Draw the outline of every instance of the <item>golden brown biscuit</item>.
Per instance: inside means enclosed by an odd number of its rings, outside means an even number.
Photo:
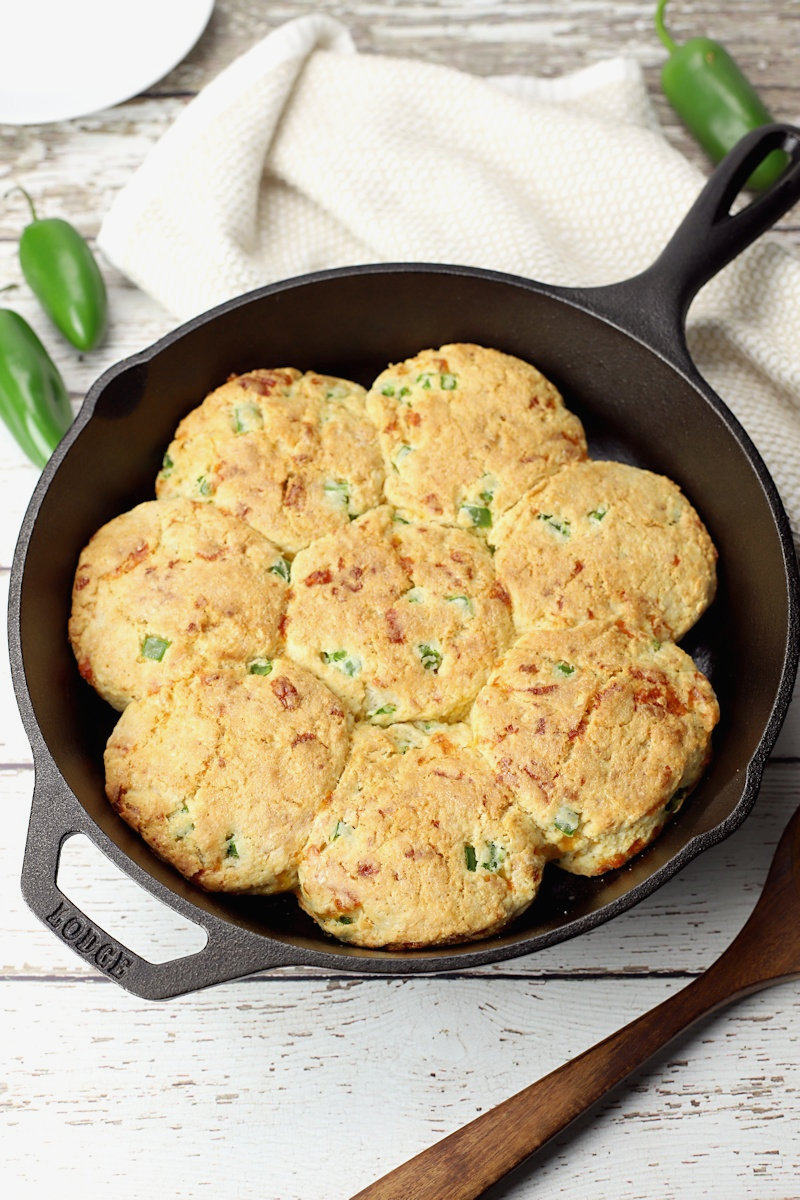
[[[346,527],[350,519],[381,502],[383,468],[374,428],[364,415],[365,389],[350,381],[289,368],[278,370],[255,370],[230,379],[180,422],[155,485],[158,497],[178,494],[210,502],[252,525],[290,555],[319,535]]]
[[[146,502],[112,520],[96,533],[81,554],[74,582],[69,634],[81,674],[116,709],[170,681],[204,670],[235,668],[244,671],[250,663],[274,654],[286,599],[289,567],[273,545],[248,525],[207,505],[180,498]]]
[[[385,497],[406,517],[485,531],[536,482],[568,462],[586,457],[586,443],[580,420],[567,410],[557,389],[530,364],[496,350],[469,344],[451,344],[425,351],[380,373],[367,396],[367,411],[378,429],[386,468]]]
[[[594,618],[616,617],[648,624],[659,638],[680,639],[713,600],[716,584],[716,551],[697,513],[672,480],[619,462],[595,461],[570,465],[529,491],[489,534],[490,543],[496,546],[495,565],[498,577],[513,600],[515,625],[522,630],[542,624],[574,624]]]
[[[681,648],[621,622],[590,622],[572,629],[533,631],[523,635],[505,656],[475,701],[471,717],[478,749],[528,813],[534,818],[565,869],[580,874],[595,875],[621,865],[651,841],[699,778],[709,758],[711,733],[720,713],[711,685]]]
[[[179,681],[127,707],[109,740],[105,754],[107,796],[118,813],[141,834],[156,853],[201,887],[214,891],[269,893],[294,886],[298,858],[316,811],[335,786],[348,753],[350,720],[342,706],[322,683],[286,659],[277,658],[254,674],[210,673]]]
[[[343,531],[317,540],[294,559],[286,625],[286,653],[323,679],[357,714],[382,724],[408,720],[463,717],[498,655],[510,641],[512,627],[507,596],[495,580],[491,557],[482,541],[465,531],[429,525],[397,524],[386,506],[357,519]]]
[[[299,899],[303,908],[325,929],[341,939],[361,946],[401,948],[457,942],[487,936],[499,930],[528,906],[538,890],[543,864],[539,833],[472,746],[469,728],[457,725],[427,733],[418,727],[399,725],[384,730],[364,724],[355,730],[352,754],[336,790],[314,820],[299,869]]]

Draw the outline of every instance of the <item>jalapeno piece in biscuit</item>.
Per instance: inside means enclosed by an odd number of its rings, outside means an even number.
[[[350,718],[331,692],[317,679],[285,658],[275,657],[268,672],[205,672],[169,684],[127,707],[110,738],[105,752],[106,790],[110,803],[162,858],[205,890],[264,894],[292,888],[311,822],[339,779],[349,748]]]
[[[80,672],[112,706],[119,709],[168,682],[200,671],[229,668],[253,674],[267,674],[278,647],[288,588],[284,570],[286,564],[274,546],[251,527],[205,503],[178,497],[170,500],[145,502],[101,527],[82,552],[75,575],[69,633]]]
[[[356,727],[351,755],[337,787],[313,821],[298,871],[300,904],[323,928],[340,939],[360,946],[398,948],[444,944],[475,939],[498,931],[528,906],[538,891],[545,859],[540,835],[534,822],[515,804],[509,792],[474,749],[469,726],[456,724],[427,732],[414,725],[413,739],[397,736],[394,730],[363,725]]]
[[[321,537],[296,555],[292,565],[292,584],[287,606],[286,648],[289,655],[319,676],[359,716],[380,724],[426,719],[462,719],[495,660],[511,639],[512,627],[508,596],[498,584],[486,544],[466,531],[432,524],[394,524],[390,510],[384,506],[354,520],[340,532]]]
[[[675,793],[685,794],[697,783],[710,756],[710,738],[719,714],[712,687],[687,654],[670,642],[656,643],[646,630],[626,626],[620,621],[589,621],[573,629],[537,629],[522,636],[507,653],[477,697],[470,716],[479,751],[537,825],[564,870],[592,876],[620,866],[652,840],[675,811]]]
[[[367,412],[377,428],[386,468],[385,497],[405,518],[487,532],[500,516],[533,484],[566,463],[586,457],[586,443],[581,423],[565,406],[558,389],[531,364],[498,350],[466,343],[455,343],[424,351],[381,372],[367,396]]]

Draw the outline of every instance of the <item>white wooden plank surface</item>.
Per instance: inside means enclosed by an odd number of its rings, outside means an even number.
[[[120,1199],[204,1196],[339,1200],[670,994],[706,967],[733,937],[755,903],[777,836],[800,798],[800,700],[795,699],[753,814],[735,835],[696,861],[636,909],[580,939],[507,963],[443,978],[361,979],[306,969],[283,969],[162,1004],[141,1003],[101,977],[38,923],[21,901],[18,880],[33,778],[30,751],[15,707],[5,653],[0,668],[0,788],[4,818],[0,849],[0,1030],[5,1060],[0,1082],[0,1148],[4,1196],[25,1200],[53,1191],[70,1200],[102,1185]],[[800,1196],[799,987],[790,983],[747,1000],[688,1034],[534,1161],[490,1193],[494,1197],[584,1197],[726,1196],[767,1200]],[[652,30],[653,0],[413,0],[319,0],[313,7],[345,20],[361,50],[421,56],[482,74],[527,71],[553,76],[623,51],[638,58],[667,137],[698,162],[704,161],[658,92],[658,70],[664,56]],[[25,130],[0,126],[0,193],[16,181],[28,186],[49,212],[64,214],[92,238],[113,195],[196,90],[270,28],[312,7],[294,0],[219,0],[209,28],[188,59],[146,95],[100,115]],[[800,0],[673,2],[669,21],[679,39],[705,32],[726,42],[780,119],[800,120]],[[65,852],[60,881],[77,902],[131,945],[159,961],[187,949],[183,925],[77,838]],[[148,344],[172,326],[169,316],[109,268],[112,328],[102,349],[80,357],[51,336],[25,287],[4,297],[45,335],[77,403],[105,367]],[[0,426],[0,578],[5,596],[16,533],[38,476]],[[25,212],[21,200],[9,198],[0,209],[0,283],[20,282],[15,240]],[[800,246],[800,218],[792,216],[779,228],[784,244]]]
[[[343,1200],[384,1172],[675,991],[674,979],[619,980],[601,1007],[584,981],[444,979],[418,981],[260,980],[153,1006],[112,990],[113,985],[22,981],[0,984],[0,1005],[9,1042],[4,1082],[5,1172],[14,1182],[14,1200],[38,1200],[55,1181],[64,1200],[80,1200],[91,1182],[112,1179],[114,1196],[168,1199],[201,1195],[282,1200]],[[777,991],[743,1001],[733,1012],[690,1033],[611,1098],[500,1194],[557,1197],[580,1191],[584,1197],[650,1198],[667,1195],[765,1197],[795,1196],[800,1157],[796,1109],[787,1108],[800,1089],[798,1024]]]

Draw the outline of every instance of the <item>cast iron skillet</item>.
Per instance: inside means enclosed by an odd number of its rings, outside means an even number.
[[[685,314],[696,290],[800,199],[800,129],[776,124],[747,136],[716,171],[660,257],[643,275],[596,290],[566,290],[495,272],[451,266],[408,264],[337,269],[278,283],[223,304],[110,370],[92,387],[74,425],[46,467],[23,523],[12,569],[9,617],[12,669],[20,710],[32,747],[37,777],[22,879],[24,896],[36,914],[88,961],[140,997],[163,998],[270,967],[293,964],[385,974],[435,972],[475,966],[531,952],[588,930],[631,907],[742,822],[755,801],[763,769],[789,704],[798,655],[798,573],[787,519],[766,468],[739,423],[694,369],[684,339]],[[116,717],[79,677],[66,637],[72,578],[80,550],[102,523],[153,495],[153,479],[178,420],[230,374],[260,366],[291,365],[370,382],[380,369],[421,349],[459,340],[484,344],[530,360],[555,382],[586,426],[592,456],[619,458],[669,475],[682,486],[704,518],[721,554],[719,598],[683,643],[715,683],[722,711],[712,763],[703,782],[656,843],[625,868],[593,880],[550,870],[535,904],[502,935],[457,947],[406,952],[370,952],[337,944],[304,917],[291,897],[231,898],[203,894],[159,860],[107,805],[103,790],[102,749]],[[76,831],[86,835],[132,878],[208,932],[203,951],[171,962],[153,965],[112,938],[59,891],[57,877],[61,846]],[[790,154],[788,169],[771,189],[731,215],[731,207],[755,166],[780,145]]]

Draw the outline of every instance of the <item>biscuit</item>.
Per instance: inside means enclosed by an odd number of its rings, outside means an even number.
[[[466,531],[430,525],[396,523],[385,505],[361,517],[339,533],[320,538],[294,558],[286,624],[286,654],[316,674],[359,715],[381,724],[420,719],[461,719],[495,661],[513,636],[508,597],[495,580],[491,556],[482,541]]]
[[[365,389],[350,381],[289,369],[256,370],[230,379],[180,422],[155,484],[158,497],[181,495],[210,502],[252,525],[290,555],[323,533],[345,528],[351,518],[380,503],[382,496],[383,466],[374,428],[364,414]]]
[[[537,830],[471,745],[469,727],[456,725],[427,732],[415,726],[396,725],[386,730],[363,724],[355,729],[351,756],[337,788],[314,820],[298,871],[300,904],[324,929],[340,939],[364,947],[408,948],[465,941],[496,933],[530,904],[538,889],[544,862]]]
[[[293,887],[298,859],[316,811],[335,786],[349,750],[350,720],[344,709],[322,683],[286,659],[276,658],[258,674],[210,673],[175,682],[127,707],[108,741],[105,757],[107,795],[113,807],[148,843],[155,852],[193,882],[210,891],[268,893]]]
[[[465,527],[484,532],[536,482],[568,462],[586,457],[586,442],[580,420],[566,409],[558,390],[530,364],[498,351],[469,344],[452,344],[425,351],[380,373],[367,396],[367,411],[378,429],[386,469],[385,496],[407,518]]]
[[[687,654],[671,642],[659,642],[643,629],[607,622],[589,622],[573,629],[531,631],[523,635],[504,657],[475,701],[471,716],[478,749],[525,810],[535,819],[564,870],[593,876],[619,866],[651,841],[699,778],[709,758],[711,733],[720,713],[711,685]]]
[[[208,505],[182,498],[147,502],[113,519],[96,533],[81,554],[74,581],[69,634],[81,674],[117,710],[168,682],[204,669],[241,668],[275,653],[287,593],[289,566],[274,546],[248,525]]]
[[[674,482],[662,476],[619,462],[595,461],[570,465],[529,491],[489,534],[490,543],[496,547],[495,564],[498,578],[512,597],[516,627],[523,630],[543,623],[571,625],[595,618],[616,617],[648,624],[658,638],[679,640],[712,602],[716,585],[716,551],[699,516]]]

